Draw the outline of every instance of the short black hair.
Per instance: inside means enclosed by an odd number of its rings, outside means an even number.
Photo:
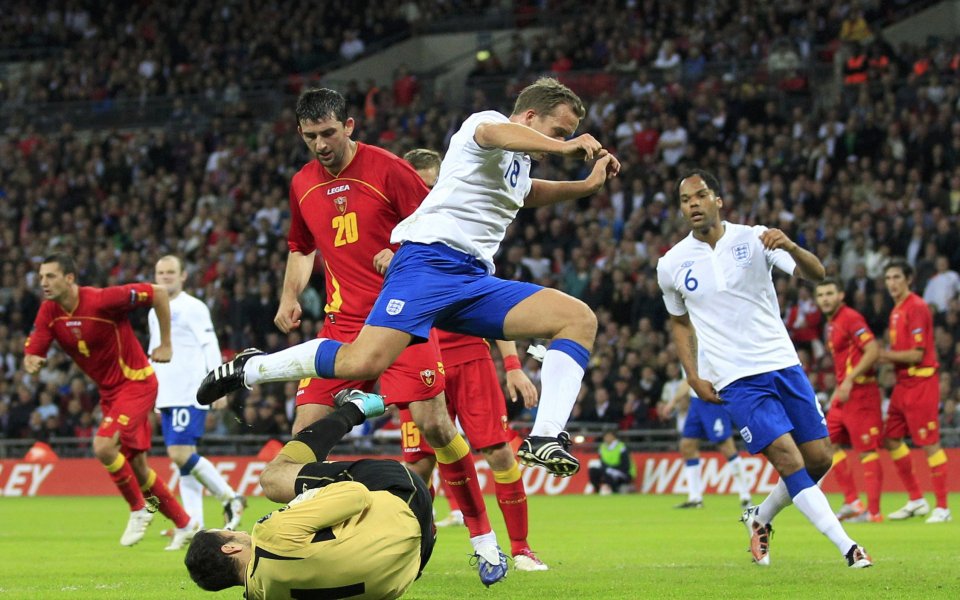
[[[839,292],[843,292],[844,290],[840,283],[838,279],[833,277],[825,277],[825,278],[817,282],[814,287],[818,288],[826,286],[831,285],[835,286]]]
[[[677,181],[675,188],[675,198],[679,203],[680,197],[680,186],[685,179],[695,176],[699,176],[709,189],[713,191],[716,197],[722,197],[722,191],[718,178],[711,173],[703,169],[695,168],[684,173]]]
[[[238,579],[236,561],[231,556],[223,553],[220,548],[230,540],[218,532],[202,530],[196,533],[189,546],[185,557],[184,562],[193,581],[202,589],[209,591],[218,591],[239,585],[243,582]]]
[[[914,275],[914,269],[905,258],[900,257],[896,257],[891,259],[884,269],[884,275],[892,268],[896,268],[900,269],[906,279],[911,280]]]
[[[61,253],[55,253],[45,256],[42,261],[42,264],[56,263],[61,269],[64,275],[72,274],[76,275],[77,271],[76,265],[74,259],[69,255]]]
[[[348,118],[345,97],[337,91],[327,88],[312,88],[304,91],[298,98],[295,111],[298,124],[305,121],[321,121],[330,116],[344,124]]]

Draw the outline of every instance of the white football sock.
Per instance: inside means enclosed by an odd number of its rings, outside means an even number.
[[[774,488],[759,506],[757,517],[762,524],[766,524],[771,523],[777,514],[792,503],[789,493],[782,478],[781,478]]]
[[[556,437],[565,427],[577,399],[585,370],[567,353],[557,350],[548,349],[544,358],[541,373],[542,393],[534,424],[530,436]]]
[[[204,487],[210,491],[211,495],[223,502],[229,501],[237,494],[225,479],[211,462],[204,457],[200,457],[198,462],[191,471],[191,475]]]
[[[693,502],[702,501],[702,495],[703,491],[701,479],[701,461],[698,459],[695,465],[684,464],[684,473],[688,487],[688,501]]]
[[[844,556],[855,543],[846,533],[830,506],[828,501],[818,485],[801,490],[793,499],[794,504],[820,532],[830,539]]]
[[[475,551],[484,546],[491,545],[497,546],[498,544],[495,532],[491,531],[488,533],[470,538],[471,544]]]
[[[181,475],[179,482],[179,489],[183,508],[192,520],[199,522],[201,530],[204,524],[203,513],[203,486],[193,475]]]
[[[306,378],[318,378],[315,363],[316,355],[319,345],[327,339],[319,338],[290,347],[275,353],[251,357],[244,366],[244,382],[249,386],[261,383],[285,381],[295,381]]]
[[[741,499],[749,500],[751,498],[750,489],[746,480],[746,478],[742,468],[742,461],[739,455],[737,455],[727,461],[733,476],[735,489]]]

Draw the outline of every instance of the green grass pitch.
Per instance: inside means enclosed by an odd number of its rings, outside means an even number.
[[[626,495],[603,497],[530,497],[530,543],[552,570],[542,573],[511,572],[505,581],[485,590],[468,562],[469,545],[465,528],[441,529],[436,550],[424,576],[413,585],[406,598],[413,600],[484,599],[535,600],[669,598],[735,598],[743,600],[777,598],[919,598],[960,598],[960,522],[928,526],[920,519],[879,524],[850,524],[847,531],[872,554],[876,567],[864,570],[849,570],[836,549],[791,506],[776,519],[769,569],[753,566],[748,555],[746,532],[738,520],[740,511],[735,496],[707,497],[705,509],[690,511],[673,510],[680,497]],[[0,498],[0,598],[145,599],[242,597],[241,587],[211,595],[194,587],[182,565],[183,552],[164,552],[165,539],[158,534],[169,523],[158,515],[144,541],[129,549],[117,544],[126,520],[121,498]],[[253,498],[243,523],[248,529],[255,519],[275,507],[265,499]],[[206,499],[208,526],[221,523],[216,502]],[[884,508],[891,511],[906,501],[903,493],[884,496]],[[501,542],[507,540],[500,516],[494,507],[492,517]],[[487,498],[488,506],[495,507],[495,499]]]

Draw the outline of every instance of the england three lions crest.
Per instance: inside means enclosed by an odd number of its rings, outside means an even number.
[[[346,210],[347,202],[347,196],[337,196],[333,201],[336,207],[340,214],[344,214]]]
[[[734,246],[731,250],[737,266],[744,267],[749,266],[752,252],[749,243],[742,243]]]

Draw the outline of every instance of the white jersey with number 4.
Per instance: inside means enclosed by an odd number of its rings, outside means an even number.
[[[785,250],[766,250],[759,238],[767,227],[738,225],[724,222],[725,231],[714,248],[690,234],[666,253],[660,260],[657,267],[658,278],[666,308],[671,315],[680,316],[688,313],[695,329],[699,352],[699,377],[711,382],[717,390],[740,378],[799,365],[799,359],[782,320],[771,274],[773,266],[792,276],[797,266],[794,260]]]
[[[186,407],[209,408],[196,403],[197,389],[205,375],[222,362],[220,350],[208,307],[200,300],[182,291],[170,301],[173,356],[169,363],[152,363],[159,385],[156,408]],[[151,309],[148,316],[150,336],[149,352],[159,346],[160,340],[159,323],[155,309]]]
[[[451,139],[450,145],[441,166],[437,183],[414,213],[397,225],[392,233],[391,242],[441,243],[480,259],[491,274],[494,269],[493,259],[504,237],[507,228],[523,205],[531,187],[530,171],[531,159],[525,153],[481,148],[474,139],[475,130],[482,123],[510,123],[509,119],[497,111],[486,111],[470,115]]]

